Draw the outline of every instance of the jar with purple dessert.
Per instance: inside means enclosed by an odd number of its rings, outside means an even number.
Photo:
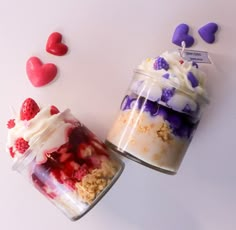
[[[31,98],[27,98],[22,104],[20,112],[12,119],[8,120],[8,135],[7,150],[14,160],[13,169],[25,176],[32,184],[40,192],[66,215],[70,220],[77,220],[90,210],[104,195],[113,185],[123,171],[124,165],[120,159],[113,153],[109,151],[103,143],[89,130],[72,115],[69,109],[61,112],[54,106],[49,106],[40,108],[36,102]]]
[[[108,134],[106,141],[107,146],[125,156],[133,160],[151,168],[169,174],[176,174],[200,120],[203,107],[208,103],[208,97],[205,88],[205,74],[199,70],[198,65],[193,62],[184,60],[178,52],[166,52],[156,58],[147,58],[134,72],[134,77],[124,98],[121,104],[119,113],[111,129]]]

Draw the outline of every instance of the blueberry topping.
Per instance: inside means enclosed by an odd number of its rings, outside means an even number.
[[[193,88],[197,87],[199,84],[198,80],[197,79],[192,72],[188,72],[187,77],[191,84]]]
[[[155,70],[165,69],[167,71],[169,69],[169,65],[165,59],[161,57],[159,57],[155,60],[154,65],[155,66],[153,66]]]
[[[175,88],[163,88],[162,91],[161,101],[166,102],[168,102],[169,101],[172,96],[173,98],[173,96],[175,92]]]

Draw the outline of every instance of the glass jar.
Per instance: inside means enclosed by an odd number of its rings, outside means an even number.
[[[176,174],[199,122],[202,109],[205,102],[203,98],[194,98],[187,92],[179,88],[164,76],[160,78],[154,78],[151,74],[141,70],[136,70],[132,81],[127,93],[122,101],[119,114],[110,131],[105,142],[108,147],[133,160],[151,168],[169,174]]]
[[[73,121],[68,120],[64,122],[71,127],[66,131],[67,141],[62,143],[59,147],[52,148],[52,142],[58,143],[65,138],[60,138],[65,134],[65,130],[61,129],[62,123],[53,127],[49,126],[24,154],[21,158],[17,159],[12,168],[26,177],[33,185],[40,192],[66,215],[70,220],[76,220],[80,218],[86,213],[102,198],[115,182],[123,171],[124,165],[120,159],[106,148],[102,142],[98,140],[96,136],[77,120],[73,119]]]

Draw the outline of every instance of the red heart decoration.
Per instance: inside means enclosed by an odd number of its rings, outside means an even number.
[[[68,47],[60,41],[62,41],[62,35],[60,33],[56,32],[53,32],[49,37],[47,41],[46,47],[46,51],[54,55],[61,56],[65,55],[67,53],[68,49]]]
[[[29,79],[33,86],[38,87],[44,86],[45,85],[51,82],[55,77],[57,73],[57,69],[56,65],[51,63],[43,64],[39,58],[35,57],[30,57],[27,62],[26,65],[26,71]]]

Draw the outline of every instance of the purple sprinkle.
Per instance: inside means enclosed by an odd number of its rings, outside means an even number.
[[[197,87],[199,84],[198,80],[197,79],[192,72],[188,72],[187,77],[191,84],[193,88]]]
[[[163,78],[169,79],[169,73],[164,73],[166,74],[162,75]]]
[[[169,65],[166,60],[162,57],[159,57],[155,60],[153,68],[156,70],[165,69],[167,71],[169,69]]]
[[[173,96],[175,92],[175,88],[167,89],[169,88],[163,88],[162,91],[161,101],[166,102],[168,102],[169,101],[172,96],[173,98]]]
[[[192,66],[196,67],[197,68],[198,68],[198,64],[196,62],[192,62]]]
[[[186,105],[182,111],[186,113],[191,113],[192,111],[189,105],[190,104],[186,104]]]

